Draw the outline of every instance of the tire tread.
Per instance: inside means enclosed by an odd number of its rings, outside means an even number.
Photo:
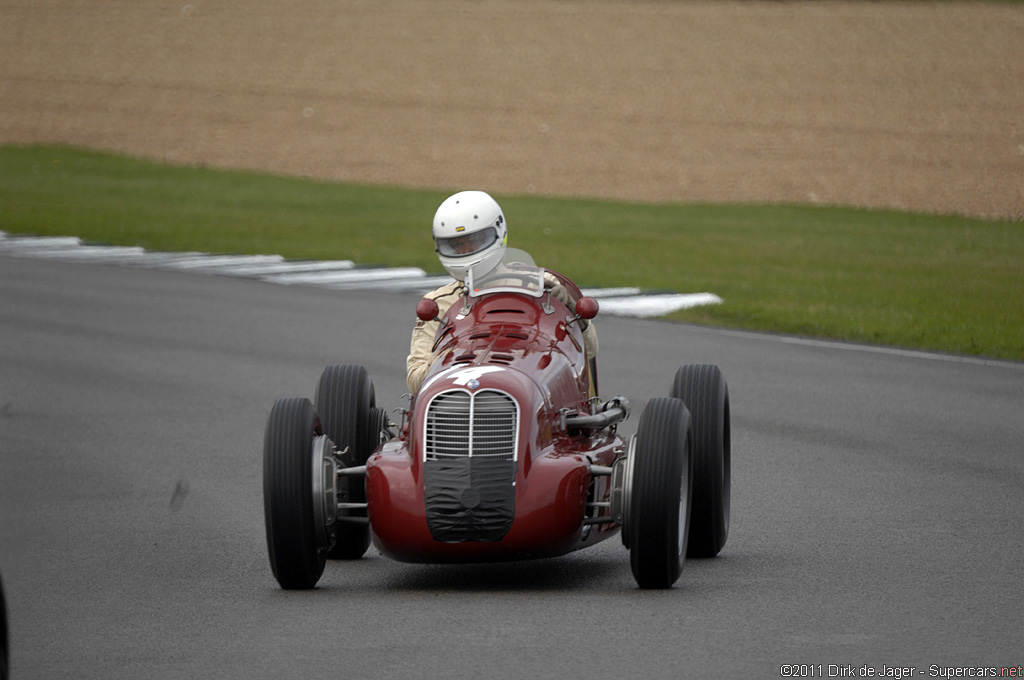
[[[302,398],[280,399],[274,406],[268,419],[264,440],[264,506],[268,551],[272,572],[283,589],[306,589],[314,587],[322,574],[326,558],[318,549],[313,520],[311,469],[312,461],[311,446],[317,427],[316,415],[308,399]]]
[[[691,473],[689,413],[679,399],[655,398],[644,409],[638,429],[637,459],[634,463],[632,498],[629,532],[631,536],[630,558],[632,571],[639,586],[643,589],[672,587],[681,574],[686,547],[680,556],[676,551],[678,512],[681,475]],[[689,526],[684,526],[680,529],[685,533]]]
[[[671,395],[684,401],[689,409],[693,420],[694,460],[693,503],[687,556],[694,558],[710,558],[716,556],[724,546],[728,537],[731,482],[730,424],[728,387],[718,366],[694,364],[681,367],[675,375]]]
[[[320,417],[324,432],[335,444],[340,451],[349,450],[342,458],[346,466],[363,466],[376,446],[377,433],[370,430],[371,413],[375,407],[375,389],[364,367],[357,365],[333,365],[325,368],[316,386],[315,409]],[[358,559],[364,555],[370,544],[369,527],[346,523],[338,523],[335,530],[335,545],[327,555],[333,559]],[[351,483],[349,487],[349,500],[353,502],[366,502],[365,486]]]

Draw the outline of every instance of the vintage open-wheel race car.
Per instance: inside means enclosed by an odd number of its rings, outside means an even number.
[[[376,403],[374,386],[362,366],[331,365],[322,372],[312,404],[306,397],[278,400],[266,425],[264,448],[264,496],[267,542],[272,572],[283,589],[303,589],[315,587],[329,559],[359,559],[372,543],[385,555],[400,561],[441,563],[507,561],[558,556],[593,545],[620,533],[640,588],[668,588],[678,580],[686,557],[714,557],[727,541],[730,505],[730,409],[727,383],[716,365],[685,365],[677,370],[669,396],[652,398],[642,412],[636,434],[625,440],[616,430],[631,412],[626,398],[597,399],[596,361],[586,356],[581,327],[597,314],[599,305],[565,277],[536,266],[526,252],[509,250],[500,266],[485,277],[467,275],[466,294],[439,320],[437,302],[421,299],[416,314],[424,321],[440,320],[431,370],[396,424]],[[569,294],[552,295],[552,279]]]

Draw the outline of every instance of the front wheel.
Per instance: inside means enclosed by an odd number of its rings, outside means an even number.
[[[283,589],[309,589],[315,586],[324,570],[326,557],[319,543],[315,518],[313,487],[313,439],[320,434],[319,424],[310,401],[304,398],[280,399],[273,407],[266,427],[264,443],[264,510],[269,558],[274,576]]]
[[[685,558],[688,538],[693,457],[690,415],[682,401],[672,398],[655,398],[649,403],[641,417],[634,446],[626,530],[629,538],[631,568],[640,589],[670,588],[680,576]]]

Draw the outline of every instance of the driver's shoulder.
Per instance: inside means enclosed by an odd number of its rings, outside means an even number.
[[[424,295],[424,298],[437,301],[447,298],[457,298],[461,293],[463,287],[463,283],[454,279],[453,281],[438,288],[431,292]]]
[[[450,283],[444,285],[425,295],[424,298],[435,301],[438,305],[439,315],[443,316],[447,311],[459,298],[462,295],[464,283],[454,280]]]

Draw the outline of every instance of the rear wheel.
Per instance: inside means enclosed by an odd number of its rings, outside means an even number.
[[[689,534],[688,557],[709,558],[716,556],[725,545],[729,531],[731,483],[731,433],[729,397],[727,383],[718,367],[711,365],[688,365],[680,368],[675,375],[671,396],[683,400],[691,414],[694,440],[694,465],[693,496]]]
[[[272,409],[265,432],[264,449],[264,506],[268,551],[273,574],[283,589],[309,589],[315,586],[324,569],[326,558],[320,548],[314,518],[314,504],[312,484],[313,440],[318,434],[318,423],[311,403],[306,398],[280,399]]]
[[[671,587],[680,576],[687,550],[692,462],[692,442],[689,413],[681,400],[670,398],[655,398],[649,403],[641,416],[633,455],[630,492],[626,519],[632,571],[639,586],[646,589]]]
[[[324,434],[332,440],[339,451],[346,452],[340,457],[346,467],[365,465],[367,460],[379,442],[383,412],[376,408],[374,387],[365,368],[354,365],[333,365],[324,369],[316,388],[315,409],[320,418]],[[364,555],[370,544],[369,525],[340,521],[334,524],[335,544],[327,556],[334,559],[358,559]],[[365,480],[358,477],[346,477],[341,482],[340,492],[346,502],[366,503]]]

